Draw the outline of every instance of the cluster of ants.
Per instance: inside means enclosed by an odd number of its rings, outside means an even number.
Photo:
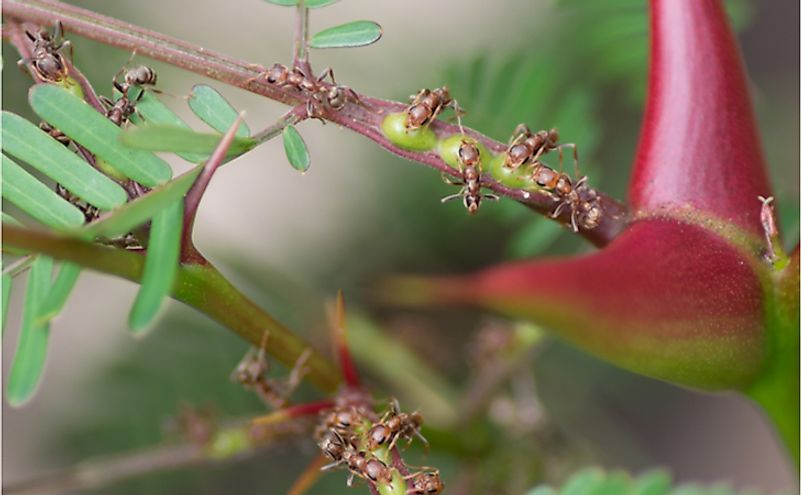
[[[574,231],[596,228],[600,220],[601,212],[596,192],[587,186],[585,176],[575,181],[565,172],[558,172],[541,161],[542,156],[554,150],[558,151],[561,171],[564,148],[573,148],[575,175],[579,176],[577,149],[574,143],[558,144],[559,135],[555,129],[533,132],[524,124],[518,124],[506,148],[503,166],[511,170],[525,169],[527,173],[540,189],[546,192],[558,202],[551,216],[556,219],[568,208],[570,212],[571,224]],[[481,192],[481,154],[476,142],[464,137],[457,152],[457,161],[461,177],[457,182],[444,177],[447,183],[463,187],[458,193],[444,197],[443,202],[461,198],[469,214],[475,214],[479,209],[482,199],[497,200],[498,196]],[[458,120],[463,111],[451,96],[447,87],[432,90],[424,89],[412,97],[411,103],[405,110],[407,131],[413,131],[429,125],[447,107],[452,107]]]
[[[348,486],[351,486],[355,475],[372,483],[392,484],[395,469],[379,458],[378,452],[383,451],[387,457],[400,439],[406,439],[410,443],[413,437],[417,437],[427,446],[427,440],[419,433],[423,420],[421,414],[417,411],[410,413],[402,412],[397,401],[393,399],[387,410],[380,418],[376,418],[375,413],[365,407],[350,405],[340,405],[324,415],[315,433],[320,449],[333,462],[323,467],[324,470],[344,466],[349,470]],[[406,486],[406,495],[439,495],[444,489],[438,470],[430,468],[421,468],[419,471],[403,476]]]
[[[349,101],[360,102],[358,95],[350,88],[337,84],[332,68],[327,68],[317,77],[307,75],[301,67],[289,68],[281,63],[276,63],[268,69],[258,66],[253,66],[261,71],[259,75],[250,80],[255,81],[263,78],[267,83],[283,89],[295,90],[307,99],[306,111],[309,116],[325,122],[322,118],[325,109],[329,108],[334,111],[340,111]],[[330,79],[330,83],[326,82],[326,78]]]
[[[41,82],[62,83],[69,77],[69,65],[63,53],[68,48],[72,59],[72,48],[69,41],[62,38],[63,28],[59,21],[52,35],[45,28],[33,33],[26,29],[25,34],[32,44],[32,57],[19,60],[18,65],[22,68],[29,67],[35,79]],[[125,66],[116,73],[112,79],[113,88],[120,93],[120,97],[115,101],[101,95],[98,99],[104,108],[105,117],[118,127],[124,127],[136,110],[135,106],[144,94],[142,90],[146,87],[153,87],[157,81],[157,75],[152,68],[141,65],[130,69]],[[99,210],[91,205],[84,203],[77,197],[60,184],[56,184],[56,193],[80,209],[84,214],[87,223],[99,218]],[[68,148],[73,142],[71,138],[47,122],[43,121],[39,125],[40,129]],[[126,180],[123,185],[132,199],[147,192],[146,188],[132,180]],[[121,244],[125,247],[138,248],[138,242],[129,234],[120,239],[110,240],[115,244]],[[76,148],[85,158],[89,156],[88,152],[74,142]],[[140,90],[135,97],[131,94],[134,87]]]
[[[394,469],[379,457],[386,459],[399,440],[404,439],[410,443],[415,436],[427,447],[428,443],[419,431],[424,421],[419,411],[408,413],[402,412],[396,399],[391,400],[387,410],[379,419],[374,411],[361,403],[357,404],[343,396],[336,407],[324,411],[315,432],[315,437],[321,450],[332,462],[321,469],[326,470],[344,466],[349,470],[347,485],[352,486],[354,477],[359,477],[371,483],[392,484]],[[285,380],[267,378],[270,366],[265,353],[268,336],[266,331],[259,350],[250,349],[231,374],[231,379],[248,389],[255,391],[266,404],[278,410],[288,405],[288,398],[299,385],[306,371],[305,365],[310,355],[310,349],[301,354]],[[407,487],[406,495],[435,495],[443,492],[444,486],[437,469],[423,468],[419,471],[403,477]]]

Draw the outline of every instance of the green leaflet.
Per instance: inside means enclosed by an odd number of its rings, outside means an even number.
[[[183,215],[183,200],[177,200],[159,212],[153,217],[141,285],[135,300],[129,316],[129,325],[134,332],[141,332],[152,322],[161,306],[163,299],[169,295],[178,269],[180,252]]]
[[[9,201],[37,220],[50,227],[60,230],[80,227],[85,221],[84,215],[78,208],[66,201],[6,156],[2,154],[2,197]]]
[[[283,144],[286,155],[292,167],[304,174],[310,167],[310,156],[308,150],[304,141],[299,133],[293,125],[287,125],[282,132]]]
[[[85,147],[122,174],[148,187],[152,187],[170,180],[172,171],[167,163],[155,155],[146,151],[128,149],[120,145],[118,141],[121,130],[90,106],[61,88],[53,85],[39,84],[30,89],[29,98],[30,105],[39,116]]]
[[[188,130],[192,130],[190,126],[151,92],[146,90],[136,105],[137,112],[131,117],[131,121],[138,125],[142,123],[142,118],[150,125],[156,125],[173,126]],[[175,154],[188,161],[194,163],[199,163],[207,158],[207,155],[202,154],[179,151]]]
[[[61,266],[51,288],[42,302],[38,312],[37,325],[42,325],[47,323],[59,314],[63,308],[76,283],[81,270],[79,265],[69,262],[64,262]]]
[[[189,105],[192,110],[200,119],[219,132],[224,133],[228,130],[237,118],[239,114],[233,106],[218,92],[213,88],[207,85],[197,84],[193,88],[188,101]],[[236,137],[248,137],[251,133],[246,123],[242,121],[236,133]]]
[[[328,28],[317,33],[310,39],[309,46],[313,48],[321,49],[326,48],[345,48],[365,46],[375,43],[382,37],[382,30],[381,26],[373,21],[363,20],[359,20]]]
[[[200,161],[205,160],[214,150],[219,143],[222,136],[218,134],[206,133],[199,133],[187,128],[169,125],[146,125],[139,128],[128,130],[122,133],[121,138],[122,143],[131,148],[142,149],[151,151],[180,152],[188,152],[203,157]],[[248,137],[236,137],[230,147],[227,156],[233,157],[246,152],[256,146],[256,141]]]
[[[45,256],[38,256],[33,263],[29,274],[22,319],[22,325],[6,388],[7,399],[10,405],[18,408],[31,398],[38,384],[44,368],[49,337],[49,325],[37,323],[42,302],[50,289],[53,265],[53,259]]]
[[[93,239],[97,237],[104,237],[111,238],[128,233],[134,228],[143,224],[158,212],[166,208],[177,200],[182,198],[191,187],[203,167],[198,166],[175,179],[159,187],[152,190],[145,195],[130,202],[115,211],[110,215],[88,225],[78,231],[78,235],[86,239]]]
[[[62,144],[22,117],[9,112],[2,111],[2,147],[5,152],[18,158],[62,185],[72,193],[102,210],[110,210],[125,203],[128,198],[122,187],[98,171]]]

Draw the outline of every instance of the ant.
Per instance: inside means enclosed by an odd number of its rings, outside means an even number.
[[[368,449],[373,450],[387,443],[388,443],[388,451],[392,449],[399,438],[402,437],[408,438],[410,442],[412,435],[417,436],[424,444],[428,448],[428,441],[424,438],[420,432],[420,428],[423,422],[423,418],[419,411],[415,411],[411,413],[403,413],[400,409],[397,399],[392,399],[389,408],[382,418],[373,426],[367,431],[367,437]]]
[[[306,370],[303,366],[311,355],[311,349],[307,349],[299,356],[285,383],[269,379],[265,376],[269,370],[269,363],[265,356],[265,351],[269,333],[265,331],[260,348],[256,352],[251,348],[230,375],[232,380],[239,383],[249,390],[254,388],[263,401],[276,409],[280,409],[286,405],[288,398],[300,384]]]
[[[406,131],[415,130],[428,125],[447,107],[453,108],[456,113],[457,118],[465,113],[460,107],[455,100],[451,98],[449,89],[445,86],[433,90],[425,89],[420,90],[416,95],[411,96],[412,103],[406,110]]]
[[[70,42],[62,39],[63,28],[60,20],[56,25],[52,36],[47,30],[41,29],[34,34],[26,30],[25,34],[33,44],[32,59],[23,59],[17,62],[21,68],[24,64],[28,64],[39,79],[50,82],[57,82],[66,77],[68,70],[66,60],[61,52],[62,48],[72,48]]]
[[[135,106],[145,93],[141,90],[132,101],[130,91],[133,87],[142,89],[146,86],[152,86],[156,84],[157,78],[156,72],[148,66],[141,65],[136,67],[126,70],[125,66],[114,75],[112,82],[114,88],[121,94],[120,98],[115,101],[101,95],[100,99],[103,104],[107,106],[106,117],[113,123],[119,127],[126,123],[129,119],[136,111]],[[122,83],[117,80],[123,74]],[[135,54],[134,52],[129,59],[129,62]]]
[[[39,128],[46,133],[51,137],[63,145],[68,147],[72,141],[70,137],[66,135],[61,131],[45,121],[40,121]]]
[[[100,217],[100,212],[97,207],[94,206],[87,203],[81,203],[80,198],[69,191],[61,183],[56,183],[55,190],[58,195],[65,200],[79,209],[84,214],[85,222],[88,223],[93,221]]]
[[[357,450],[350,442],[345,440],[336,430],[329,430],[323,437],[319,445],[324,454],[335,462],[322,467],[323,471],[345,464],[350,472],[346,486],[352,486],[353,476],[358,476],[374,482],[389,483],[392,478],[391,469],[383,462],[375,458],[368,458],[366,452]]]
[[[579,232],[579,226],[589,230],[598,226],[601,216],[601,210],[597,203],[597,193],[586,185],[587,177],[583,176],[574,184],[569,176],[562,172],[558,172],[538,162],[532,173],[534,181],[541,187],[552,193],[560,201],[550,216],[557,219],[565,208],[570,208],[571,226],[574,232]]]
[[[337,84],[332,68],[327,68],[317,77],[307,75],[302,69],[295,67],[290,69],[281,63],[277,63],[262,72],[253,80],[263,77],[269,84],[273,84],[283,88],[291,88],[311,96],[307,103],[307,112],[311,116],[319,119],[322,112],[320,106],[326,106],[336,111],[341,110],[350,101],[360,102],[358,95],[349,87]],[[326,77],[330,79],[330,83],[325,82]]]
[[[320,430],[324,431],[333,430],[344,438],[351,438],[354,434],[353,428],[364,422],[366,416],[354,406],[345,406],[336,408],[327,414],[320,425]]]
[[[573,149],[574,159],[574,163],[577,168],[578,156],[576,144],[572,143],[557,144],[559,136],[557,129],[545,130],[540,130],[533,134],[526,125],[521,123],[515,129],[511,140],[507,149],[504,167],[515,169],[527,163],[538,163],[539,158],[544,154],[555,149],[559,149],[560,169],[563,159],[563,148],[569,147]]]
[[[437,470],[435,470],[428,472],[422,472],[414,473],[405,479],[408,481],[406,495],[436,495],[441,493],[444,489],[444,485]]]
[[[457,153],[457,161],[459,165],[459,170],[461,174],[461,179],[455,181],[443,175],[443,180],[450,185],[462,186],[459,192],[445,197],[441,199],[442,203],[458,198],[462,198],[465,207],[470,215],[476,214],[479,208],[482,199],[495,200],[499,200],[498,196],[494,194],[481,194],[480,175],[481,177],[480,151],[474,140],[464,138],[461,143]]]

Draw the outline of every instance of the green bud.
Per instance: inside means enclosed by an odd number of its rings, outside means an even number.
[[[491,158],[492,156],[486,147],[472,138],[457,134],[444,139],[439,142],[438,148],[438,152],[443,161],[450,166],[457,169],[459,168],[458,161],[458,151],[464,138],[476,144],[480,153],[480,163],[483,169]]]
[[[106,162],[106,161],[96,156],[96,165],[99,170],[109,177],[119,182],[126,181],[128,178],[114,167]]]
[[[84,93],[80,85],[76,80],[71,77],[67,76],[58,81],[57,84],[59,85],[75,96],[81,99],[84,99]]]
[[[207,455],[214,459],[226,459],[243,452],[251,448],[251,442],[245,430],[238,427],[237,429],[225,430],[218,432],[206,448]]]
[[[406,130],[406,112],[389,114],[382,123],[382,130],[384,134],[392,143],[401,148],[412,151],[426,151],[435,147],[437,140],[435,133],[426,126],[413,130]]]
[[[537,185],[532,179],[530,175],[530,169],[526,166],[522,166],[516,169],[512,169],[504,166],[505,154],[501,153],[493,158],[484,171],[488,173],[497,181],[506,186],[517,189],[530,190],[538,189]]]

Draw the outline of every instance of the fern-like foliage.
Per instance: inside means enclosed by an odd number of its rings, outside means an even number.
[[[11,211],[3,213],[3,222],[43,226],[80,239],[119,245],[133,232],[150,224],[144,279],[131,312],[130,325],[136,331],[150,326],[172,285],[177,268],[181,240],[183,199],[202,167],[198,167],[173,180],[170,166],[152,151],[173,152],[194,163],[203,163],[216,146],[222,135],[198,133],[193,130],[150,92],[129,96],[137,101],[137,112],[132,116],[129,130],[122,129],[86,103],[81,97],[56,84],[40,84],[31,89],[29,99],[32,109],[49,125],[44,129],[6,110],[2,114],[2,145],[3,197]],[[50,322],[62,309],[75,285],[81,268],[69,263],[54,265],[52,258],[16,252],[21,258],[3,271],[3,309],[5,313],[13,278],[30,269],[25,297],[21,330],[6,393],[12,405],[21,405],[34,394],[46,360]],[[234,124],[238,114],[219,93],[207,86],[195,87],[189,107],[215,130]],[[251,149],[255,144],[244,122],[229,155],[230,159]],[[59,185],[60,193],[55,192],[49,181]],[[133,185],[140,189],[136,195],[130,192]],[[93,164],[86,160],[86,153],[91,153]]]

